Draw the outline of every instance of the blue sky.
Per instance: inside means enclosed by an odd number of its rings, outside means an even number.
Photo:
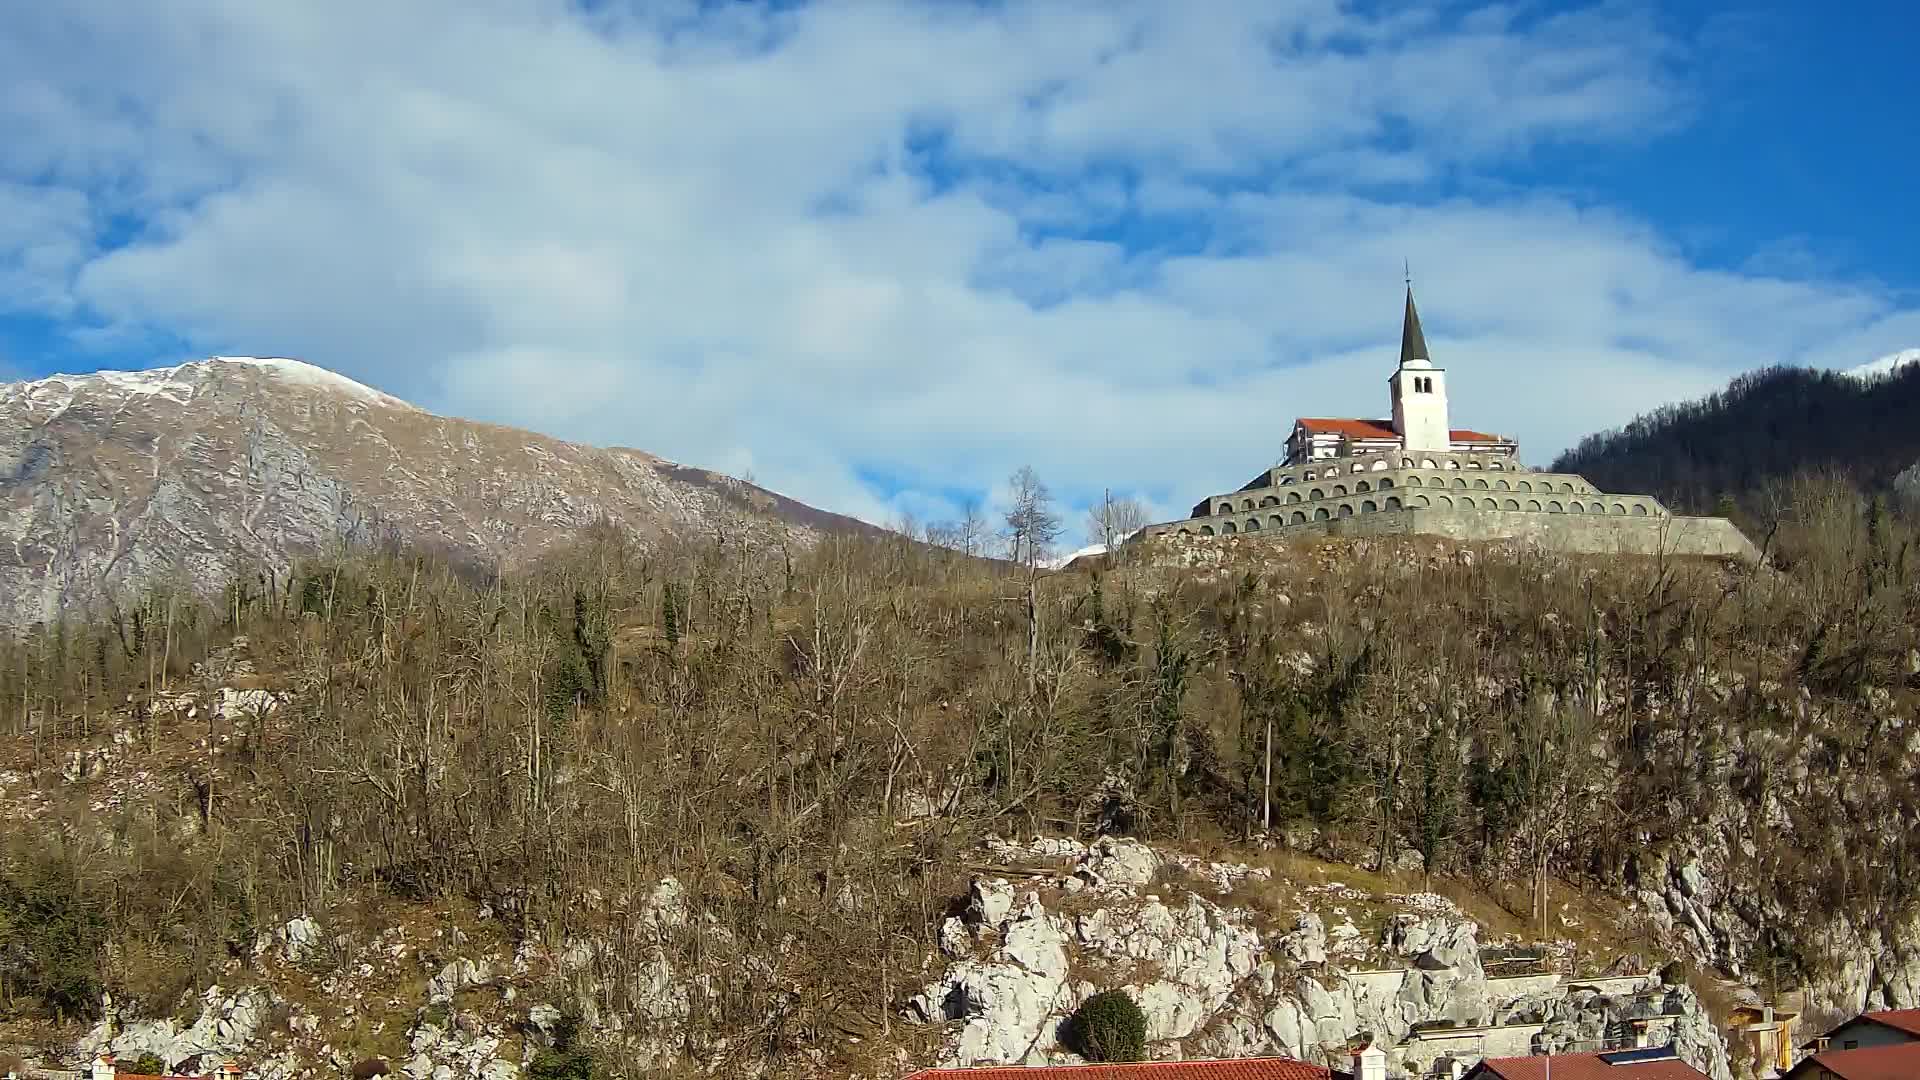
[[[1515,435],[1536,464],[1584,434],[1769,362],[1851,366],[1920,342],[1920,225],[1911,205],[1919,149],[1907,44],[1920,36],[1910,4],[1351,3],[747,4],[428,0],[307,6],[188,0],[147,11],[106,0],[72,0],[0,13],[0,368],[12,376],[169,364],[212,354],[294,355],[443,411],[744,473],[795,498],[874,519],[945,516],[1028,462],[1076,505],[1111,487],[1170,514],[1243,480],[1277,455],[1293,415],[1379,414],[1395,350],[1402,259],[1411,261],[1431,344],[1450,372],[1458,424]]]

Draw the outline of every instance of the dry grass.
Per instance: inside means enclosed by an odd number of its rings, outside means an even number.
[[[1692,989],[1711,1018],[1716,1029],[1724,1029],[1734,1009],[1747,1004],[1739,989],[1711,976],[1690,969],[1686,976],[1686,983]]]

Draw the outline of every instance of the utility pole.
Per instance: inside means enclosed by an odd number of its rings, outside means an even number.
[[[1271,779],[1273,720],[1270,706],[1266,711],[1263,777],[1262,820],[1264,831],[1271,831]]]

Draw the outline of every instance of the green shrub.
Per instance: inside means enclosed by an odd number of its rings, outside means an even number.
[[[590,1052],[577,1043],[580,1021],[578,1014],[569,1009],[560,1017],[553,1030],[553,1047],[538,1052],[526,1070],[529,1080],[592,1080],[596,1073],[594,1060]]]
[[[168,1065],[156,1055],[149,1052],[141,1054],[138,1058],[129,1063],[117,1064],[119,1071],[148,1076],[159,1076],[168,1074]]]
[[[538,1052],[526,1071],[530,1080],[592,1080],[594,1072],[592,1055],[582,1050],[566,1050],[549,1049]]]
[[[1136,1062],[1145,1060],[1146,1016],[1125,991],[1113,990],[1096,994],[1081,1005],[1063,1028],[1062,1037],[1070,1049],[1093,1062]]]
[[[103,986],[100,975],[109,926],[98,894],[83,884],[76,866],[61,854],[28,850],[14,867],[0,872],[0,955],[8,959],[4,970],[0,970],[0,990],[32,1000],[58,1019],[91,1017],[99,1007]]]

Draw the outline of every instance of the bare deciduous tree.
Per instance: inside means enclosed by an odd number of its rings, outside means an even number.
[[[1150,524],[1150,511],[1142,500],[1132,497],[1115,498],[1107,491],[1101,501],[1088,509],[1084,525],[1088,542],[1100,544],[1111,551],[1126,538]]]

